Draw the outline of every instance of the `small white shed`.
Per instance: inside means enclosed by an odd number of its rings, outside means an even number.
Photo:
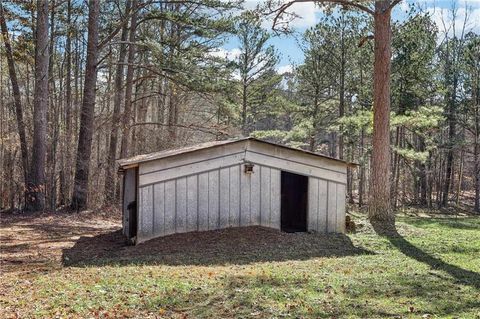
[[[119,160],[120,170],[123,174],[123,230],[126,237],[138,243],[157,237],[177,233],[209,230],[234,227],[260,225],[289,232],[304,231],[344,233],[347,171],[348,163],[337,159],[252,138],[234,140],[216,141],[179,149],[163,151]]]

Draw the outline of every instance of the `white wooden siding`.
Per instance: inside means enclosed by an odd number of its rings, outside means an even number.
[[[165,225],[164,227],[165,231],[165,236],[170,234],[175,233],[176,219],[176,184],[175,180],[171,180],[166,182],[165,183],[164,201],[165,209],[165,217],[164,221]]]
[[[139,165],[138,210],[139,217],[137,243],[151,238],[180,232],[201,231],[230,227],[257,225],[279,229],[281,225],[281,170],[309,176],[307,226],[310,231],[323,232],[345,232],[345,201],[346,165],[340,162],[274,146],[248,141],[248,142],[225,146],[143,163]],[[253,174],[244,174],[244,165],[247,162],[254,164]],[[125,194],[124,205],[128,199]]]
[[[165,233],[165,204],[164,200],[165,190],[165,183],[162,183],[154,185],[154,191],[153,193],[154,197],[153,199],[154,203],[153,208],[154,206],[154,215],[153,234],[160,236],[163,236]]]
[[[197,231],[198,229],[198,175],[187,176],[187,231]],[[164,183],[159,183],[162,184]]]
[[[339,183],[346,183],[346,175],[342,172],[337,171],[326,168],[319,167],[304,163],[296,162],[266,154],[259,153],[250,151],[247,151],[245,155],[245,161],[248,162],[262,164],[281,169],[282,170],[294,173],[308,176],[312,177],[316,177],[332,181]]]
[[[230,210],[230,180],[229,182],[230,174],[230,168],[224,168],[220,169],[219,192],[219,211],[224,213],[219,213],[219,228],[225,228],[229,226]]]
[[[260,189],[261,196],[260,197],[260,225],[267,227],[270,227],[271,207],[271,193],[270,189],[271,181],[271,169],[267,167],[260,167],[260,178],[261,182]],[[269,190],[266,193],[265,190]]]
[[[250,175],[246,174],[242,170],[240,173],[240,226],[250,226],[250,199],[251,201],[250,194],[251,180]]]
[[[198,175],[198,218],[197,216],[198,224],[198,231],[204,231],[208,230],[208,207],[209,201],[208,194],[209,196],[208,188],[209,190],[208,184],[209,182],[208,177],[208,173],[202,173]]]
[[[337,200],[336,205],[337,215],[336,219],[337,221],[336,232],[343,233],[345,233],[345,218],[346,214],[345,210],[346,200],[346,189],[345,185],[341,184],[337,184]]]
[[[222,228],[252,225],[260,225],[280,229],[280,170],[263,166],[255,165],[253,174],[244,174],[242,164],[234,167],[225,168],[144,186],[139,189],[140,197],[139,214],[140,222],[137,243],[156,237],[186,231],[202,231]]]
[[[219,229],[219,170],[218,170],[208,172],[208,212],[209,210],[208,219],[208,229],[210,230]]]
[[[337,195],[336,191],[337,189],[337,185],[338,184],[329,182],[328,184],[328,188],[327,193],[328,194],[327,201],[327,233],[331,233],[335,232],[337,224],[336,220],[337,218],[336,203],[337,205]]]
[[[238,190],[240,183],[240,179],[241,165],[236,166],[229,168],[229,227],[236,227],[240,226],[240,192],[236,190]]]
[[[187,153],[176,156],[143,163],[139,165],[139,185],[140,187],[166,180],[179,178],[221,168],[227,168],[243,164],[245,162],[250,162],[258,165],[262,165],[312,177],[315,177],[339,183],[346,184],[346,164],[334,160],[262,143],[253,141],[246,141],[243,143],[235,143],[230,145],[226,145],[216,148],[196,151],[194,154]]]
[[[270,173],[271,194],[270,223],[270,228],[280,229],[281,227],[281,170],[271,168]]]
[[[322,233],[332,232],[345,233],[345,186],[346,185],[311,177],[310,176],[309,181],[308,219],[308,228],[310,231],[314,231]]]
[[[154,216],[153,211],[153,186],[148,186],[140,189],[139,196],[141,211],[143,212],[139,216],[139,226],[138,235],[139,237],[152,238],[153,236],[153,225],[154,221],[153,220]]]
[[[228,155],[215,159],[196,162],[179,167],[168,168],[150,172],[140,173],[139,178],[139,187],[144,186],[149,184],[153,184],[159,181],[173,179],[211,170],[216,170],[219,168],[237,165],[243,162],[244,153],[236,153],[238,154]]]
[[[324,168],[346,174],[347,166],[340,161],[326,157],[321,157],[303,152],[299,152],[299,151],[265,143],[257,142],[259,141],[248,141],[248,145],[245,150],[249,151],[259,153],[290,161],[292,162],[296,162],[318,167]]]
[[[176,187],[175,191],[176,197],[175,195],[176,201],[176,216],[175,221],[176,227],[175,231],[178,233],[182,233],[187,231],[187,189],[186,187],[187,179],[188,178],[185,177],[176,179]]]
[[[167,169],[176,168],[189,165],[193,163],[216,160],[214,159],[220,159],[228,155],[243,153],[247,145],[243,143],[234,143],[232,144],[209,149],[201,149],[194,152],[196,153],[187,153],[142,163],[139,168],[139,174],[145,174]]]

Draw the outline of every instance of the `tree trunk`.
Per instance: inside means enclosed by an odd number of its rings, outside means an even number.
[[[392,209],[396,210],[398,197],[397,198],[398,190],[398,182],[400,177],[399,174],[400,157],[396,151],[393,155],[393,159],[392,164],[393,164],[392,171],[392,179],[391,177],[392,182],[390,192],[390,196],[392,200]],[[401,128],[397,126],[396,130],[395,143],[395,147],[399,148],[400,144],[400,132]]]
[[[474,99],[474,131],[473,129],[474,136],[474,167],[475,189],[475,202],[474,206],[477,213],[480,213],[480,85],[478,82],[478,76],[477,78],[476,85],[474,90],[475,94]]]
[[[374,104],[373,108],[374,116],[374,122],[372,144],[372,164],[369,194],[369,217],[371,221],[381,223],[389,227],[394,225],[394,216],[391,209],[390,200],[390,134],[389,130],[390,124],[390,82],[391,60],[391,12],[389,8],[390,1],[375,1],[374,30],[375,30],[374,49]]]
[[[121,105],[122,101],[124,70],[125,57],[127,52],[125,43],[127,39],[128,31],[128,27],[125,22],[121,32],[121,42],[119,52],[118,62],[116,66],[114,104],[111,127],[109,148],[106,162],[105,183],[105,204],[111,204],[115,197],[115,186],[116,182],[114,168],[115,170],[115,161],[117,152],[118,136]],[[128,16],[130,9],[130,1],[127,1],[126,5],[125,16]]]
[[[137,108],[137,122],[142,123],[147,122],[148,102],[147,104],[147,83],[145,83],[142,80],[140,84],[141,89],[137,90],[141,93],[138,94],[141,100]],[[147,152],[147,141],[146,126],[141,126],[137,128],[136,136],[137,146],[137,154],[139,154]],[[144,78],[146,75],[146,71],[144,68],[141,73],[141,77]],[[144,63],[148,63],[145,60]],[[153,91],[153,88],[150,89]]]
[[[454,147],[454,141],[456,130],[455,119],[454,115],[455,109],[455,103],[452,99],[449,104],[449,110],[447,118],[449,123],[448,139],[448,143],[447,160],[446,167],[445,180],[443,186],[443,190],[441,206],[445,208],[448,204],[448,200],[450,188],[452,173],[453,175]]]
[[[420,205],[425,206],[427,206],[427,186],[428,184],[427,179],[427,175],[426,173],[427,167],[426,163],[418,162],[419,172],[420,197]],[[419,151],[424,152],[425,150],[425,142],[423,137],[419,136],[418,135],[419,143]]]
[[[477,213],[480,213],[480,148],[478,138],[478,133],[476,132],[475,140],[474,153],[474,158],[475,190],[475,201],[474,208]],[[478,129],[478,122],[476,125]]]
[[[245,79],[244,78],[242,85],[242,129],[243,135],[247,136],[248,135],[247,122],[247,89],[248,87]]]
[[[72,90],[71,82],[72,64],[72,51],[71,40],[72,34],[71,15],[72,9],[71,0],[68,0],[67,7],[67,34],[65,52],[66,63],[65,96],[65,125],[64,152],[65,150],[64,159],[64,163],[62,172],[64,176],[63,187],[61,187],[60,199],[62,205],[68,202],[70,194],[70,189],[72,170],[71,168],[72,156],[71,146],[72,142]]]
[[[72,209],[78,210],[85,209],[87,204],[89,173],[89,168],[94,124],[95,92],[97,73],[98,47],[98,28],[99,6],[99,0],[89,0],[88,32],[87,49],[87,53],[83,100],[81,112],[76,163],[76,169],[73,194],[71,204]]]
[[[364,151],[364,142],[365,130],[362,126],[361,132],[360,143],[360,155],[359,153],[360,162],[359,185],[359,189],[358,194],[359,198],[358,201],[358,205],[360,208],[363,206],[364,202],[363,200],[364,196],[365,174],[365,170]]]
[[[48,99],[49,49],[48,42],[48,0],[37,0],[37,17],[36,32],[35,36],[36,40],[35,59],[35,90],[34,94],[33,133],[32,159],[30,165],[30,182],[27,188],[26,210],[39,211],[44,210],[45,206],[45,167],[47,140],[47,121]]]
[[[28,163],[28,148],[26,138],[26,133],[20,92],[13,56],[12,50],[9,38],[7,26],[1,1],[0,3],[0,24],[6,55],[8,66],[9,74],[12,86],[14,101],[16,120],[20,143],[22,161],[24,180],[27,186],[29,182]]]
[[[48,208],[53,211],[55,211],[57,199],[56,170],[56,160],[58,140],[60,106],[58,102],[55,98],[57,95],[56,86],[56,82],[54,78],[54,60],[55,38],[55,24],[56,2],[55,0],[51,0],[50,21],[49,61],[49,70],[48,74],[49,82],[49,107],[47,113],[47,125],[51,124],[49,128],[47,128],[47,135],[49,138],[47,145],[47,156],[46,165],[47,179],[46,200],[48,203]]]
[[[342,18],[342,25],[341,42],[340,44],[341,48],[340,75],[339,83],[340,81],[339,96],[339,117],[342,118],[345,113],[345,86],[346,58],[344,34],[344,28],[343,15]],[[343,128],[340,124],[340,130],[338,134],[338,159],[344,159],[344,143]]]
[[[316,137],[318,128],[317,127],[318,118],[319,102],[319,88],[317,85],[315,88],[314,104],[314,108],[312,116],[313,120],[313,126],[312,130],[313,130],[310,136],[309,150],[313,152],[315,151],[316,145]]]
[[[178,101],[178,97],[177,93],[176,84],[172,82],[169,82],[169,96],[168,119],[168,124],[169,146],[174,146],[177,138],[177,127]]]
[[[458,179],[456,193],[456,205],[458,206],[460,203],[461,194],[462,190],[463,173],[464,167],[464,152],[463,147],[460,153],[458,175]]]
[[[129,39],[128,62],[126,79],[125,100],[124,115],[123,113],[122,126],[123,128],[121,144],[121,158],[127,157],[130,132],[130,130],[132,103],[133,79],[134,75],[134,62],[136,50],[135,39],[136,28],[137,22],[137,12],[136,14],[137,6],[137,0],[133,0],[131,7],[133,11],[132,13],[129,34]]]
[[[441,205],[442,207],[446,207],[448,203],[450,188],[452,182],[454,157],[454,151],[456,131],[456,98],[458,83],[458,73],[456,65],[456,52],[455,54],[456,44],[453,48],[453,58],[450,57],[450,46],[447,46],[446,68],[445,72],[446,84],[449,89],[447,93],[448,109],[446,114],[448,125],[447,160],[445,174],[445,178],[443,186],[443,191]]]

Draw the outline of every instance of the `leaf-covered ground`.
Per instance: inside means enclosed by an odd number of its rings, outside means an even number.
[[[480,318],[480,217],[447,217],[439,215],[399,216],[397,225],[400,236],[387,238],[377,235],[361,215],[354,217],[359,227],[357,233],[346,236],[324,236],[316,234],[289,234],[258,227],[176,235],[154,240],[135,247],[124,245],[117,220],[89,212],[75,215],[63,214],[1,215],[0,318],[52,317],[67,318],[102,317],[160,318],[165,317],[192,318],[434,318]]]

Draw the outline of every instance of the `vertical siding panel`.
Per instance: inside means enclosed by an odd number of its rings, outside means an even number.
[[[337,195],[336,210],[337,224],[336,231],[340,233],[345,233],[345,203],[346,199],[345,192],[345,185],[341,184],[337,184]]]
[[[220,186],[219,190],[220,200],[220,209],[219,213],[220,217],[220,223],[219,228],[225,228],[229,226],[229,218],[230,210],[229,206],[230,194],[229,190],[230,188],[230,179],[229,181],[230,169],[228,168],[224,168],[220,170]]]
[[[198,209],[197,211],[198,203],[197,201],[198,197],[198,193],[197,187],[198,179],[198,175],[195,175],[187,177],[187,224],[186,222],[187,231],[198,231]]]
[[[336,212],[337,196],[337,184],[333,182],[328,182],[328,209],[327,226],[327,230],[329,233],[337,231],[336,230],[336,218],[337,210]]]
[[[229,226],[234,227],[239,227],[240,217],[240,165],[238,166],[230,167],[230,190],[229,194],[230,198],[229,221]]]
[[[260,226],[261,225],[265,227],[270,227],[270,222],[271,192],[271,185],[270,181],[271,169],[268,167],[261,167],[261,192],[260,196],[261,200],[260,212],[261,218]]]
[[[240,216],[240,226],[246,226],[250,225],[250,219],[251,215],[250,208],[250,204],[251,174],[244,174],[244,165],[241,165],[240,176],[240,209],[241,207]]]
[[[209,184],[208,193],[208,200],[209,198],[208,207],[209,214],[208,217],[208,229],[210,230],[214,229],[218,229],[219,219],[219,170],[215,170],[208,173]]]
[[[270,223],[270,227],[277,229],[280,229],[281,219],[281,171],[277,169],[271,169],[271,190],[270,188],[271,194],[271,208]]]
[[[318,223],[317,225],[318,217],[318,194],[319,180],[315,178],[310,177],[308,180],[308,231],[318,231]]]
[[[165,182],[165,235],[175,233],[176,205],[176,199],[175,192],[176,184],[175,180]]]
[[[251,179],[251,188],[250,192],[251,200],[250,198],[251,206],[251,214],[250,225],[260,225],[260,211],[261,191],[262,193],[261,186],[261,167],[255,164],[254,171],[251,175],[250,173]]]
[[[154,231],[154,236],[163,236],[165,232],[164,229],[164,202],[165,184],[162,182],[154,185],[154,227],[153,225]]]
[[[203,231],[208,230],[208,195],[209,191],[208,186],[208,173],[202,173],[198,175],[198,230]]]
[[[318,194],[318,231],[321,233],[326,233],[327,231],[327,212],[328,200],[327,196],[328,192],[328,182],[324,180],[318,180],[319,185]]]
[[[186,177],[176,179],[176,232],[181,233],[186,232],[187,212],[187,190]]]
[[[140,223],[139,234],[141,238],[149,238],[153,236],[153,187],[151,184],[150,186],[142,187],[139,192],[140,198]]]

